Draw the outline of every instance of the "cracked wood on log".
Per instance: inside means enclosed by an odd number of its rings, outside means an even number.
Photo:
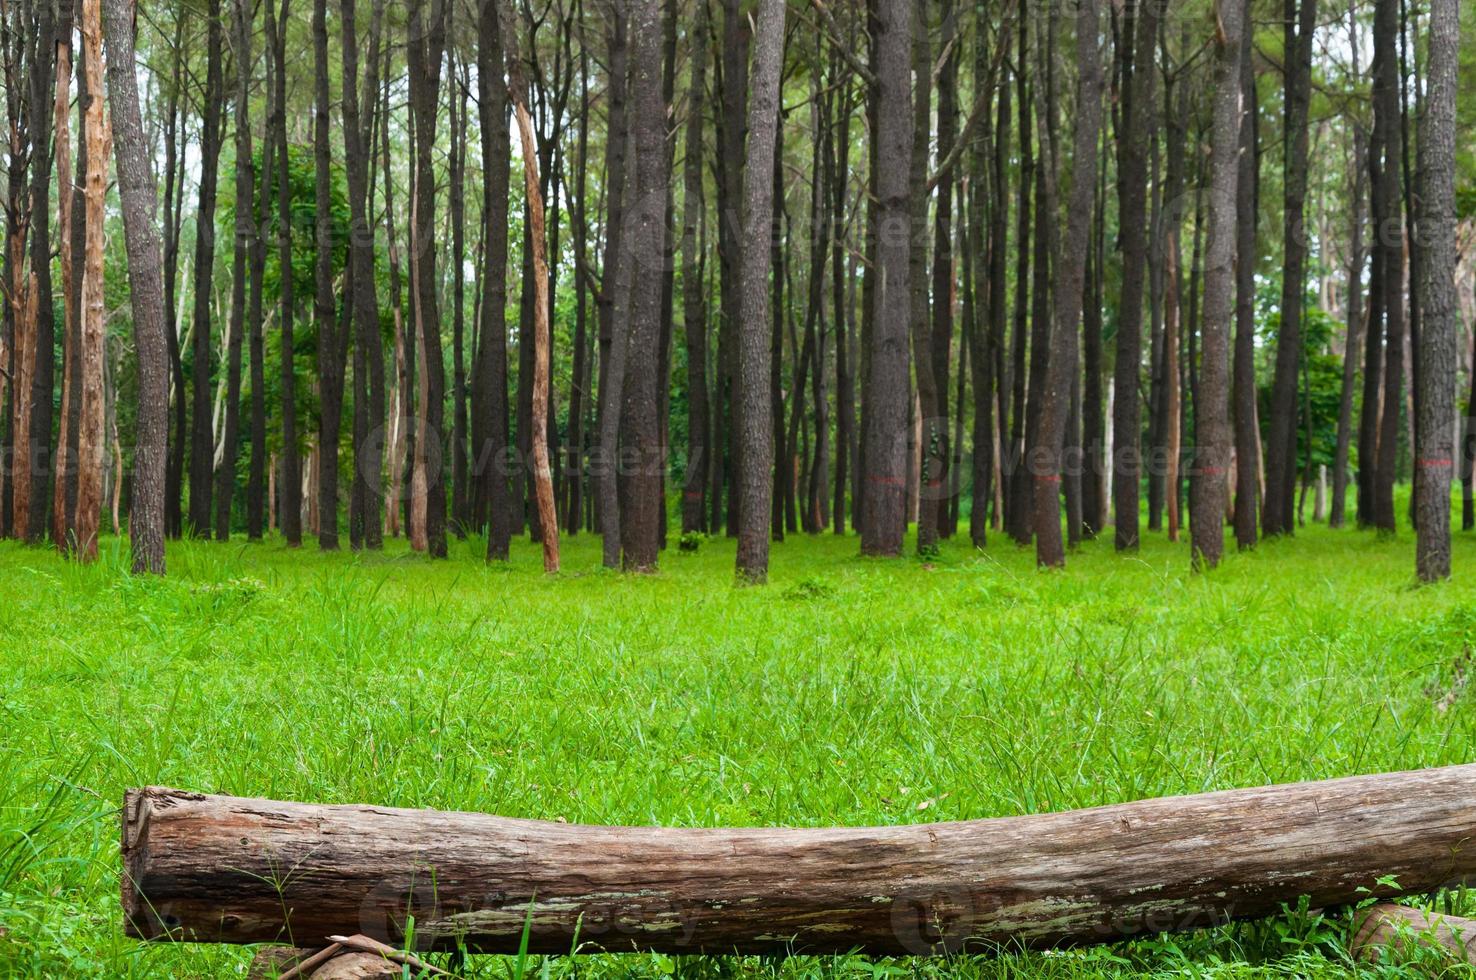
[[[1062,813],[880,828],[774,829],[689,829],[580,826],[467,813],[276,802],[149,788],[127,792],[123,811],[122,900],[130,936],[207,942],[325,944],[333,934],[361,933],[399,945],[410,912],[418,948],[450,947],[460,939],[470,950],[516,952],[531,903],[530,951],[567,954],[576,941],[585,949],[686,953],[859,951],[894,954],[1086,944],[1268,915],[1306,894],[1314,908],[1394,893],[1387,876],[1407,895],[1476,878],[1476,764],[1446,768],[1166,798]]]

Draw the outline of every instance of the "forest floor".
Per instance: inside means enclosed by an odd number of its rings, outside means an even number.
[[[1032,554],[996,536],[985,554],[956,537],[935,562],[860,560],[855,538],[793,536],[775,547],[768,588],[734,588],[732,542],[708,541],[696,555],[664,554],[659,576],[629,577],[599,571],[598,538],[564,539],[564,574],[545,578],[535,546],[520,541],[508,567],[486,567],[480,541],[452,542],[451,561],[432,564],[394,541],[381,556],[292,552],[278,545],[171,543],[168,579],[130,578],[120,542],[107,540],[99,564],[80,568],[44,550],[0,545],[0,976],[210,977],[241,974],[249,950],[140,944],[122,937],[118,899],[117,806],[126,787],[150,784],[285,799],[461,809],[576,822],[682,825],[869,825],[1032,813],[1224,788],[1469,762],[1476,747],[1476,691],[1464,691],[1476,638],[1476,536],[1457,534],[1452,583],[1415,588],[1412,538],[1313,528],[1237,556],[1209,577],[1189,575],[1187,548],[1152,534],[1136,559],[1114,556],[1110,540],[1090,543],[1060,573],[1037,573]],[[834,977],[1339,976],[1354,972],[1341,949],[1347,920],[1292,912],[1276,920],[1061,954],[921,960],[602,957],[537,961],[540,976]],[[510,959],[474,956],[467,965],[477,976],[514,977]]]

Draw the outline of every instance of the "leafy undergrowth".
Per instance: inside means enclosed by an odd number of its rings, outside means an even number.
[[[775,547],[768,588],[733,588],[732,543],[717,537],[690,554],[671,549],[656,576],[625,577],[600,571],[597,538],[565,539],[565,573],[545,578],[534,545],[517,543],[510,567],[484,566],[481,541],[453,542],[451,561],[431,564],[394,542],[382,556],[290,552],[278,544],[171,544],[168,580],[129,578],[121,544],[106,541],[100,564],[80,569],[45,551],[0,544],[0,975],[239,976],[249,950],[141,945],[122,938],[117,897],[117,805],[125,787],[149,784],[289,799],[462,809],[583,822],[680,825],[865,825],[1023,814],[1224,788],[1472,761],[1476,692],[1466,688],[1476,630],[1476,537],[1457,535],[1453,583],[1414,588],[1412,541],[1315,528],[1237,556],[1209,576],[1190,576],[1186,548],[1152,536],[1137,557],[1116,557],[1109,541],[1088,543],[1063,573],[1036,573],[1032,555],[997,537],[983,554],[955,538],[930,562],[860,560],[854,538],[794,536]],[[1342,976],[1355,971],[1341,950],[1348,913],[1327,919],[1294,907],[1279,919],[1081,951],[940,959],[564,957],[526,963],[539,976],[829,977]],[[512,958],[470,957],[465,972],[499,979],[522,973]],[[1463,895],[1443,897],[1456,912],[1476,909]]]

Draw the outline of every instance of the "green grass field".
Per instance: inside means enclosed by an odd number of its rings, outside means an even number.
[[[381,556],[290,552],[276,544],[171,544],[168,580],[128,577],[123,544],[109,539],[97,566],[79,568],[47,551],[0,545],[0,976],[240,976],[250,950],[141,944],[122,938],[117,893],[117,807],[125,787],[147,784],[290,799],[463,809],[582,822],[678,825],[868,825],[1022,814],[1231,787],[1468,762],[1476,755],[1476,692],[1461,696],[1476,629],[1476,537],[1457,534],[1453,582],[1415,588],[1412,534],[1391,541],[1318,527],[1229,560],[1211,576],[1189,575],[1187,547],[1153,535],[1136,558],[1116,557],[1109,541],[1088,544],[1061,573],[1037,573],[1032,554],[996,537],[985,554],[951,541],[936,562],[860,560],[855,539],[793,537],[775,548],[768,588],[734,588],[732,542],[711,540],[695,555],[665,554],[659,576],[627,577],[599,570],[598,538],[565,539],[563,575],[544,577],[535,547],[520,541],[509,567],[486,567],[480,541],[453,542],[451,561],[431,564],[395,543]],[[543,976],[1079,977],[1100,975],[1339,976],[1354,970],[1341,951],[1345,921],[1292,913],[1276,920],[1072,953],[922,960],[603,957],[535,961]],[[471,957],[468,973],[513,978],[512,959]]]

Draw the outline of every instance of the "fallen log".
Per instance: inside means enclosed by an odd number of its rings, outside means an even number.
[[[324,946],[336,935],[359,933],[399,946],[412,914],[416,949],[464,946],[485,952],[516,952],[527,921],[531,952],[568,953],[572,948],[683,953],[767,952],[909,954],[1089,944],[1275,914],[1305,894],[1314,908],[1435,889],[1476,877],[1476,765],[1147,800],[1071,812],[922,825],[819,829],[690,829],[581,826],[453,812],[275,802],[150,788],[128,792],[123,811],[122,895],[127,933],[140,938]]]
[[[1354,958],[1368,962],[1396,965],[1431,958],[1476,965],[1476,920],[1427,912],[1420,909],[1392,904],[1378,904],[1361,911],[1356,918],[1349,946]]]

